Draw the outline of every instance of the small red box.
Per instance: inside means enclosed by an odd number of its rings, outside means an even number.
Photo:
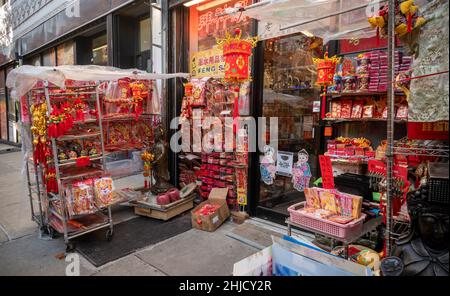
[[[375,156],[375,151],[365,151],[365,156],[370,158],[374,158]]]

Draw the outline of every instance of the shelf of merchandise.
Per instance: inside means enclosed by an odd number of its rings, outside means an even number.
[[[89,133],[77,135],[65,135],[57,138],[56,141],[67,141],[84,139],[88,138],[97,137],[101,135],[100,132],[97,132],[93,133]]]
[[[414,156],[418,156],[439,157],[448,159],[450,154],[449,151],[449,147],[448,143],[445,143],[441,141],[435,140],[426,140],[414,141],[412,145],[407,145],[408,138],[405,138],[394,142],[394,153],[399,155]]]
[[[387,123],[387,119],[385,118],[325,118],[322,120],[329,122],[337,123],[346,122],[383,122]],[[407,119],[397,119],[396,118],[395,123],[407,123]]]
[[[58,164],[60,167],[76,165],[77,161],[77,159],[69,159],[71,160],[62,161],[60,160]],[[104,157],[101,155],[93,157],[89,157],[90,161],[95,161],[100,160]]]
[[[48,111],[48,116],[51,112],[52,108],[52,99],[66,96],[95,95],[96,108],[98,112],[98,119],[91,120],[87,123],[97,123],[98,128],[98,132],[86,134],[72,135],[67,135],[51,139],[51,147],[53,152],[52,163],[55,169],[59,192],[56,194],[45,194],[48,200],[50,195],[53,200],[58,199],[62,208],[66,210],[66,202],[65,198],[64,185],[69,181],[78,179],[79,180],[91,176],[103,175],[103,169],[93,167],[84,169],[84,172],[76,173],[71,173],[70,170],[64,173],[63,167],[68,167],[76,163],[76,160],[65,162],[60,162],[58,155],[58,151],[57,142],[74,140],[78,140],[95,137],[99,137],[101,145],[101,155],[90,160],[101,160],[103,168],[105,165],[105,154],[103,136],[100,97],[98,86],[98,81],[95,86],[89,86],[89,88],[95,88],[95,92],[91,91],[86,91],[76,92],[76,87],[72,88],[75,92],[61,93],[50,93],[47,81],[44,81],[44,93]],[[64,240],[69,251],[73,249],[70,241],[74,238],[99,229],[108,228],[107,235],[110,239],[113,233],[113,224],[110,206],[108,209],[108,214],[103,222],[88,226],[75,232],[70,231],[68,223],[71,218],[67,214],[65,210],[60,214],[49,206],[47,210],[47,218],[51,215],[62,221],[62,229],[56,226],[53,222],[49,221],[49,226],[64,235]]]
[[[387,94],[387,92],[380,92],[376,91],[378,92],[347,92],[335,93],[331,92],[327,93],[327,97],[330,99],[334,98],[347,97],[355,97],[374,96],[386,96]],[[402,92],[395,92],[395,96],[399,96],[399,97],[403,96],[407,96]]]

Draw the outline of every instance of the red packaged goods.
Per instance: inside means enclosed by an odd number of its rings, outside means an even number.
[[[336,150],[334,149],[328,149],[328,155],[336,155]]]
[[[365,156],[370,158],[374,158],[375,156],[375,151],[367,150],[369,151],[365,151]]]
[[[340,118],[350,118],[352,114],[352,104],[353,104],[352,100],[345,100],[341,102]]]
[[[408,117],[408,106],[406,105],[402,105],[398,108],[397,113],[397,114],[396,118],[399,119],[407,119]]]
[[[373,118],[373,105],[366,105],[363,107],[363,111],[362,118]]]
[[[328,143],[327,145],[327,149],[329,150],[332,149],[336,149],[336,144],[332,144]]]
[[[333,101],[331,107],[331,117],[334,118],[340,118],[341,108],[341,102],[335,101]]]
[[[346,148],[345,151],[345,155],[348,156],[353,156],[355,155],[355,151],[354,148],[350,147],[351,148]]]
[[[355,150],[355,155],[358,156],[364,156],[365,154],[365,149],[360,147],[356,147]]]
[[[353,104],[352,109],[351,118],[360,118],[362,117],[363,107],[363,102],[361,101],[357,101]]]

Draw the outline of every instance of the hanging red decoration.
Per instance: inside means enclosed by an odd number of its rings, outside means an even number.
[[[334,56],[330,58],[328,56],[328,52],[325,52],[323,59],[319,58],[313,58],[313,61],[316,66],[317,70],[317,78],[316,85],[321,86],[323,89],[321,106],[321,110],[322,118],[324,118],[326,112],[325,108],[326,104],[326,95],[327,87],[334,84],[334,77],[336,66],[339,62],[341,58]]]
[[[145,91],[145,85],[141,82],[136,82],[138,81],[130,83],[131,92],[132,94],[132,104],[136,119],[137,121],[139,117],[143,112],[143,104],[144,98],[148,97],[148,92]]]
[[[258,37],[253,37],[245,39],[241,39],[242,35],[241,29],[237,28],[234,31],[234,37],[227,32],[226,33],[226,38],[222,39],[217,39],[218,46],[222,48],[225,62],[225,69],[224,80],[228,82],[233,82],[237,84],[232,90],[235,94],[233,114],[234,123],[233,128],[234,133],[236,133],[237,119],[239,116],[239,110],[238,106],[240,89],[239,84],[246,81],[251,80],[249,62],[250,58],[252,54],[252,50],[256,45],[258,41]]]
[[[84,116],[84,110],[86,105],[84,101],[79,97],[74,102],[75,116],[75,120],[78,121],[84,121],[85,117]]]
[[[217,39],[217,43],[223,50],[223,54],[225,61],[225,75],[224,79],[229,81],[236,82],[242,82],[251,79],[250,75],[249,60],[252,54],[252,50],[256,45],[258,38],[256,37],[244,39],[241,39],[242,33],[240,29],[236,28],[234,32],[234,38],[226,31],[226,39]]]

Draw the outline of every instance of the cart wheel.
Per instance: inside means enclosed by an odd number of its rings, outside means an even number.
[[[106,235],[106,239],[107,241],[111,241],[113,237],[113,232],[110,228],[108,231],[107,229]]]
[[[66,253],[70,253],[74,252],[75,248],[75,243],[71,242],[67,242],[69,243],[66,243]]]
[[[55,230],[50,226],[48,226],[47,229],[48,234],[51,239],[54,239],[56,236]]]

